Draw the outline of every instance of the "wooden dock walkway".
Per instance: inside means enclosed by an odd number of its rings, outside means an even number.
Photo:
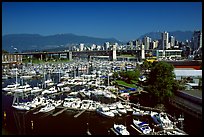
[[[143,135],[143,133],[134,126],[131,124],[130,126],[135,130],[141,135]]]
[[[82,110],[82,111],[75,115],[74,118],[76,118],[86,111],[87,110]]]
[[[119,133],[118,133],[112,128],[110,128],[110,132],[111,130],[115,135],[119,135]]]
[[[69,108],[65,108],[61,110],[52,115],[52,116],[56,116],[62,113],[68,109]]]

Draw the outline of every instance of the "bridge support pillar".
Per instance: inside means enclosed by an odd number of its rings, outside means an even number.
[[[88,61],[91,61],[91,57],[92,56],[88,55]]]
[[[43,57],[42,53],[40,56],[41,56],[40,60],[42,61]]]
[[[116,49],[116,45],[113,45],[112,51],[112,55],[109,56],[109,58],[113,61],[117,60]]]
[[[145,59],[145,52],[144,45],[142,43],[141,54],[141,59]]]
[[[68,58],[71,62],[72,58],[72,52],[70,50],[68,53]]]

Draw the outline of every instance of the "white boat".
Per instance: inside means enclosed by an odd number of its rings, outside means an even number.
[[[12,106],[14,108],[18,110],[27,110],[25,111],[30,110],[30,107],[24,104],[25,103],[21,104],[14,103]]]
[[[132,115],[139,116],[145,115],[143,110],[141,110],[137,108],[133,108],[133,112]]]
[[[93,101],[90,106],[89,109],[92,110],[96,110],[100,104],[99,102]]]
[[[44,90],[38,87],[33,87],[33,90],[32,88],[31,93],[35,93],[42,92]]]
[[[133,112],[133,110],[130,105],[131,104],[126,104],[126,103],[123,105],[125,109],[129,112]]]
[[[32,101],[31,103],[37,106],[41,105],[45,100],[45,98],[43,97],[37,96],[39,97],[35,97]]]
[[[65,98],[63,103],[63,107],[71,107],[71,106],[74,102],[76,99],[77,98],[68,97],[70,98]]]
[[[133,119],[133,125],[144,134],[149,134],[152,130],[149,126],[149,124],[148,123]]]
[[[163,129],[167,130],[170,129],[174,129],[173,123],[168,117],[166,113],[162,112],[160,114],[160,118],[162,125]]]
[[[8,79],[8,75],[2,75],[2,78],[3,80]]]
[[[116,105],[114,104],[111,104],[107,105],[112,113],[114,113],[114,115],[118,115],[119,113],[116,108]]]
[[[42,91],[42,95],[46,93],[48,94],[57,93],[58,92],[56,88],[55,90],[55,87],[51,87],[51,88],[48,89],[50,90],[46,90]]]
[[[25,79],[31,79],[33,77],[30,75],[23,75],[25,76],[21,76],[20,78]]]
[[[68,87],[62,87],[61,90],[65,92],[71,91],[70,90],[70,88]]]
[[[130,134],[127,130],[127,129],[124,125],[120,124],[114,124],[114,130],[120,135],[130,135]]]
[[[11,92],[18,88],[20,85],[19,83],[15,84],[8,85],[4,88],[2,90],[6,91]]]
[[[119,102],[117,104],[116,102],[116,107],[118,112],[122,114],[127,114],[127,112],[123,105]]]
[[[81,109],[88,109],[93,101],[94,100],[82,100]]]
[[[19,86],[16,90],[15,88],[14,92],[30,92],[32,89],[29,84],[24,84],[26,85]]]
[[[18,110],[27,110],[25,111],[30,110],[30,107],[27,106],[26,103],[20,103],[19,100],[19,93],[14,93],[13,104],[12,102],[12,107]]]
[[[46,80],[44,83],[48,86],[53,86],[54,85],[54,81],[53,83],[52,79],[48,79],[50,80]]]
[[[53,101],[54,106],[56,107],[60,106],[63,102],[62,100],[56,100],[58,101]]]
[[[76,109],[81,107],[81,99],[79,98],[77,98],[71,105],[72,108],[76,108]]]
[[[65,82],[61,82],[57,84],[58,87],[62,87],[67,85],[67,83]]]
[[[104,106],[100,105],[96,110],[97,113],[102,116],[109,118],[113,118],[115,116],[113,112],[111,112],[109,108],[106,106]]]
[[[39,110],[39,112],[44,112],[42,113],[49,112],[55,109],[55,105],[52,103],[48,103],[47,105]]]

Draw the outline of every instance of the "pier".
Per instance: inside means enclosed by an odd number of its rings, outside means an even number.
[[[133,129],[139,133],[141,135],[145,135],[143,133],[131,124],[130,127],[132,127],[132,129]]]
[[[87,110],[82,110],[82,111],[75,115],[74,118],[76,118],[80,116],[80,115],[86,111]]]
[[[30,112],[34,111],[42,107],[42,105],[40,105],[36,107],[31,109],[24,114],[26,114]],[[33,114],[37,112],[39,111],[34,112]]]
[[[119,133],[118,133],[112,128],[110,128],[110,132],[111,130],[115,135],[119,135]]]
[[[69,108],[65,108],[63,109],[52,115],[52,116],[56,116],[62,113],[68,109]]]

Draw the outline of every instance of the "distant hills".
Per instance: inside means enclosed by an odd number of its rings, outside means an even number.
[[[19,52],[31,50],[36,50],[40,51],[45,50],[61,50],[68,49],[70,45],[75,45],[81,43],[88,45],[94,44],[101,45],[108,41],[109,42],[114,43],[116,42],[120,44],[124,44],[126,42],[122,42],[114,38],[100,38],[85,36],[79,36],[74,34],[68,33],[66,34],[58,34],[54,35],[44,36],[37,34],[10,34],[2,36],[2,49],[7,51],[9,52],[13,52],[17,51]],[[176,37],[176,40],[183,41],[187,40],[185,39],[191,40],[193,33],[192,31],[173,31],[168,33],[170,37],[172,35]],[[161,32],[151,32],[140,36],[138,39],[142,39],[143,37],[148,36],[152,38],[152,40],[157,39],[161,39]]]
[[[55,49],[58,47],[61,49],[65,49],[71,45],[82,43],[89,44],[96,44],[101,45],[108,41],[110,42],[114,42],[121,43],[119,40],[112,38],[100,38],[85,36],[80,36],[73,34],[70,33],[66,34],[59,34],[47,36],[43,36],[38,34],[12,34],[4,35],[2,38],[2,49],[3,49],[9,52],[13,52],[17,51],[13,48],[17,48],[18,53],[19,52],[27,50],[36,50]]]
[[[191,39],[193,35],[193,31],[174,31],[170,32],[166,31],[169,33],[169,37],[172,36],[173,36],[177,39],[175,40],[182,41],[184,42],[186,40],[191,40]],[[150,32],[148,33],[147,33],[143,35],[142,35],[137,39],[141,39],[145,37],[146,36],[151,37],[153,41],[154,40],[158,40],[161,39],[161,33],[163,32]]]

